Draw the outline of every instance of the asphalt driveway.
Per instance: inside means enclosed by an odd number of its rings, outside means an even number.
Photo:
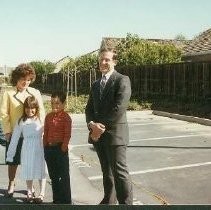
[[[211,163],[211,127],[165,117],[153,115],[151,111],[143,111],[139,112],[127,112],[130,131],[130,143],[127,155],[129,167],[133,182],[134,190],[134,204],[162,204],[166,203],[171,204],[211,204],[211,183],[210,179]],[[83,175],[89,179],[93,186],[102,192],[102,176],[99,163],[95,152],[92,145],[87,144],[87,137],[88,133],[84,115],[72,115],[73,121],[73,131],[71,152],[81,160],[77,164]]]

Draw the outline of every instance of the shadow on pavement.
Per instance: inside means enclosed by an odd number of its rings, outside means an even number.
[[[4,189],[0,189],[0,203],[3,204],[23,204],[25,200],[26,191],[24,190],[17,191],[13,192],[15,193],[18,194],[16,193],[20,194],[20,195],[10,198],[4,197],[4,195],[6,192],[6,190]],[[23,196],[24,194],[24,198]]]

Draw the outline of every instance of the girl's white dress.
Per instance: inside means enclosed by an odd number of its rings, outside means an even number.
[[[13,132],[9,147],[7,152],[7,156],[6,161],[11,162],[12,162],[15,155],[16,150],[19,138],[23,135],[23,143],[21,153],[21,161],[20,174],[20,178],[24,180],[43,179],[46,177],[46,166],[44,156],[44,151],[42,138],[43,130],[43,126],[38,118],[34,119],[35,118],[29,118],[25,121],[21,120],[19,123],[17,122]]]

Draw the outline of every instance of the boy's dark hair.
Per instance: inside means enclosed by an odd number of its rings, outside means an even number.
[[[54,91],[51,96],[51,98],[55,98],[58,97],[63,104],[66,100],[66,93],[61,91]]]

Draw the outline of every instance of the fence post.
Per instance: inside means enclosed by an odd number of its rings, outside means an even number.
[[[69,102],[68,98],[69,96],[69,67],[68,65],[67,78],[67,93],[65,94],[67,94],[66,98],[67,98],[66,102],[67,101],[66,107],[67,105],[67,110],[69,107]]]

